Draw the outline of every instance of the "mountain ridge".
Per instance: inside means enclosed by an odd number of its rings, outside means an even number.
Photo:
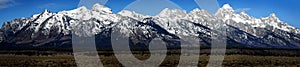
[[[71,35],[87,36],[91,36],[96,35],[98,45],[103,46],[110,46],[108,41],[110,37],[109,33],[115,31],[120,31],[125,36],[129,36],[132,44],[145,44],[149,43],[152,39],[157,37],[161,38],[170,45],[179,45],[176,39],[186,36],[198,37],[200,40],[200,44],[204,46],[209,46],[211,42],[211,34],[216,34],[210,30],[217,28],[218,26],[218,22],[222,22],[227,23],[223,25],[228,26],[227,32],[228,36],[226,36],[228,39],[228,46],[256,47],[259,48],[300,48],[300,34],[299,29],[291,26],[283,22],[274,14],[270,14],[270,16],[265,18],[261,18],[257,19],[243,12],[236,14],[233,9],[229,4],[225,4],[223,7],[218,10],[216,14],[209,14],[206,10],[195,9],[187,13],[186,11],[175,9],[169,9],[167,8],[157,15],[155,16],[151,16],[135,13],[137,12],[124,10],[116,14],[114,14],[110,8],[97,4],[95,4],[90,10],[83,6],[73,10],[67,11],[62,11],[55,13],[51,13],[50,11],[46,10],[39,14],[36,14],[29,18],[16,19],[10,22],[5,22],[1,28],[0,37],[0,46],[7,46],[14,45],[14,47],[18,46],[35,47],[71,47]],[[74,29],[74,34],[71,34]]]

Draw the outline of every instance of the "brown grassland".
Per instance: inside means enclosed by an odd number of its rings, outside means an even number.
[[[73,55],[57,55],[39,56],[35,56],[17,55],[1,55],[0,58],[0,66],[3,67],[9,66],[20,67],[46,67],[76,67],[75,59],[74,59]],[[223,62],[223,66],[235,66],[233,67],[240,66],[287,66],[300,66],[300,57],[296,57],[278,56],[260,56],[242,55],[226,55]],[[100,55],[100,58],[105,67],[111,67],[122,67],[122,66],[116,59],[113,55]],[[167,57],[163,63],[160,65],[164,67],[165,66],[171,67],[176,66],[177,62],[180,59],[171,59],[179,56],[177,55],[170,55],[172,56],[167,56]],[[199,60],[198,66],[200,66],[202,67],[207,65],[209,57],[208,55],[200,55]],[[150,56],[140,55],[142,54],[138,55],[134,55],[138,58],[141,59],[146,59]],[[191,58],[189,59],[193,59],[195,58]]]

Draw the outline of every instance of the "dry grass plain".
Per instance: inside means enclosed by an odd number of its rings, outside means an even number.
[[[39,56],[35,56],[17,55],[1,55],[0,58],[0,67],[12,67],[10,66],[17,67],[76,67],[75,61],[73,55],[59,55]],[[276,56],[259,56],[241,55],[226,55],[223,62],[223,66],[232,66],[236,67],[251,66],[265,66],[269,67],[278,66],[286,66],[290,67],[290,66],[294,67],[300,66],[300,57],[296,57]],[[100,55],[101,60],[104,65],[104,66],[109,67],[122,67],[122,66],[116,59],[113,55]],[[171,59],[179,56],[173,55],[171,56],[167,56],[167,57],[161,66],[166,66],[170,67],[176,66],[177,62],[179,59]],[[208,62],[209,56],[205,55],[201,55],[199,58],[199,62],[198,66],[203,67],[204,65],[205,67]],[[147,56],[143,55],[135,55],[137,58],[142,59],[147,59],[148,55]],[[193,59],[195,58],[191,58],[189,59]]]

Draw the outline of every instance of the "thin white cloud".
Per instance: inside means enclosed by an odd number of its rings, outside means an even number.
[[[239,8],[234,11],[238,12],[245,12],[251,10],[251,8]]]
[[[16,6],[16,2],[13,0],[0,0],[0,9],[2,9],[14,6],[15,4]]]

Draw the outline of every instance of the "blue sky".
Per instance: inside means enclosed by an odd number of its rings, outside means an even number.
[[[248,14],[257,18],[270,16],[269,15],[269,14],[274,13],[283,21],[289,24],[290,25],[300,28],[300,17],[300,5],[296,4],[300,4],[300,0],[218,0],[219,5],[220,7],[224,4],[230,4],[233,8],[239,12],[242,11],[246,11]],[[71,10],[77,8],[78,4],[79,4],[80,0],[0,0],[0,26],[1,24],[1,27],[3,22],[12,20],[16,18],[29,17],[33,15],[34,14],[41,13],[44,9],[48,9],[52,12],[56,12],[64,10]],[[136,0],[108,0],[108,1],[105,6],[106,6],[112,9],[114,13],[116,13],[120,11],[126,7],[129,4],[135,1]],[[183,9],[189,12],[191,10],[197,8],[201,8],[193,1],[195,0],[169,0],[171,1],[178,5]],[[159,5],[152,5],[155,6],[161,6]]]

